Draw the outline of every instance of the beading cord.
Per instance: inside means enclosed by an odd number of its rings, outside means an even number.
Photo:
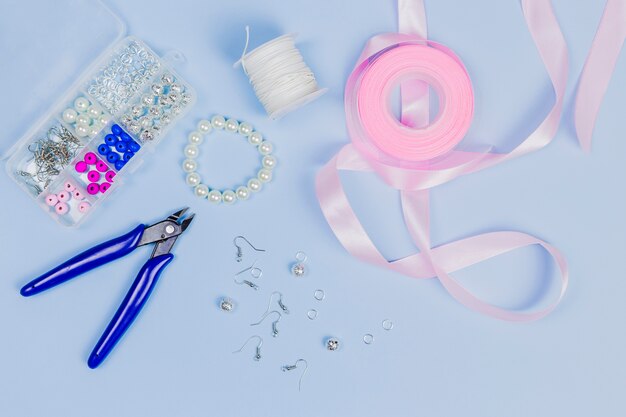
[[[328,90],[319,88],[314,74],[295,45],[295,35],[291,34],[283,35],[260,46],[247,54],[249,42],[249,27],[246,25],[246,43],[241,59],[234,65],[241,64],[257,97],[265,109],[270,118],[275,120],[324,94]]]

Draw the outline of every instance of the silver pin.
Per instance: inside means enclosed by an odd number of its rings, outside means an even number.
[[[304,363],[305,367],[300,377],[298,388],[299,386],[299,391],[301,391],[301,386],[302,380],[305,375],[307,372],[308,368],[308,364],[306,360],[302,359],[298,359],[293,365],[286,365],[281,368],[283,372],[291,371],[297,369],[299,363],[302,362]]]
[[[278,304],[281,309],[285,314],[289,314],[290,312],[288,308],[283,302],[283,297],[282,293],[278,291],[274,291],[271,295],[269,299],[267,308],[263,314],[264,315],[269,313],[271,305],[273,299],[275,294],[279,294]]]
[[[255,338],[259,338],[259,342],[256,347],[256,352],[254,357],[252,358],[256,361],[259,361],[261,358],[261,347],[263,343],[263,338],[257,335],[254,335],[249,338],[246,341],[239,350],[234,351],[231,353],[240,353],[245,347],[249,341]]]
[[[242,239],[254,250],[258,252],[265,252],[265,249],[261,249],[257,248],[249,241],[245,237],[240,235],[241,236],[236,236],[233,241],[234,244],[237,249],[236,260],[237,262],[241,262],[243,259],[243,254],[241,246],[238,245],[237,241],[238,239]]]
[[[278,322],[280,322],[281,318],[282,318],[282,314],[276,310],[273,310],[268,313],[264,314],[262,318],[257,322],[250,325],[250,326],[254,326],[259,325],[264,321],[266,317],[274,313],[278,314],[278,318],[273,322],[272,323],[272,336],[276,338],[279,334],[279,330],[277,326]]]

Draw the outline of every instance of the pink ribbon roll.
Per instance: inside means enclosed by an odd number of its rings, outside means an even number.
[[[462,63],[449,49],[431,42],[417,42],[413,41],[393,45],[381,51],[353,72],[349,84],[354,86],[346,94],[346,109],[353,110],[348,113],[348,124],[356,127],[359,131],[351,135],[354,144],[361,151],[378,160],[384,160],[394,166],[411,166],[415,162],[430,161],[447,154],[463,139],[472,122],[474,105],[474,98],[470,78]],[[439,97],[439,112],[432,123],[422,128],[414,128],[401,123],[394,116],[390,107],[392,91],[407,80],[419,80],[431,86]]]

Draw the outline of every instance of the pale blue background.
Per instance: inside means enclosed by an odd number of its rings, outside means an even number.
[[[136,1],[114,0],[109,3],[128,25],[128,32],[143,39],[161,54],[175,47],[189,60],[177,70],[198,90],[198,104],[123,187],[80,229],[65,229],[51,220],[5,174],[0,175],[2,225],[0,299],[0,406],[1,416],[382,416],[625,416],[623,388],[626,368],[624,327],[626,283],[623,270],[626,202],[621,184],[626,174],[626,149],[623,102],[626,97],[626,64],[622,55],[599,116],[592,155],[584,155],[572,135],[571,104],[555,141],[544,150],[437,188],[433,194],[433,241],[438,244],[485,231],[508,229],[526,231],[549,241],[566,253],[571,269],[571,286],[556,312],[536,323],[516,324],[494,320],[459,306],[435,280],[418,281],[356,261],[337,242],[320,212],[313,190],[315,172],[347,141],[342,102],[343,85],[365,41],[373,34],[397,29],[394,1]],[[548,80],[526,28],[517,1],[427,1],[431,38],[451,46],[465,61],[476,88],[476,117],[467,141],[507,150],[532,130],[552,104]],[[18,292],[21,285],[80,250],[129,230],[139,222],[155,221],[186,204],[198,214],[195,223],[174,248],[175,257],[138,321],[99,370],[88,370],[85,360],[149,252],[145,250],[32,299],[23,299]],[[275,143],[279,164],[273,184],[244,204],[218,208],[197,200],[184,184],[179,164],[186,136],[199,119],[217,112],[250,121]],[[268,120],[241,72],[231,68],[243,45],[245,23],[251,25],[253,46],[285,32],[299,32],[298,44],[328,95],[277,122]],[[527,249],[454,274],[480,295],[504,306],[523,308],[554,296],[556,274],[549,258],[537,249]],[[370,175],[345,175],[344,181],[358,213],[385,255],[396,259],[414,250],[400,218],[398,195]],[[605,2],[557,0],[554,7],[570,47],[569,101]],[[256,159],[243,143],[215,141],[203,144],[200,171],[211,184],[226,186],[250,173]],[[238,268],[231,239],[241,233],[269,252],[258,260],[264,270],[259,293],[232,284],[231,275]],[[247,325],[259,317],[272,290],[281,290],[293,314],[282,319],[279,339],[270,338],[269,323],[254,329]],[[297,249],[309,253],[311,275],[298,281],[286,271]],[[240,356],[229,353],[257,331],[265,338],[261,363],[252,362],[252,345]],[[297,391],[298,371],[284,374],[279,368],[302,357],[310,364],[301,394]],[[228,294],[239,303],[236,313],[227,316],[216,308],[217,298]],[[329,334],[341,338],[344,349],[334,353],[324,351],[322,341]],[[5,106],[0,121],[16,120],[21,109]],[[13,92],[30,90],[3,79],[3,89]],[[394,320],[394,330],[384,333],[379,324],[384,317]],[[319,310],[319,319],[311,323],[304,314],[310,307]],[[327,291],[322,303],[312,299],[316,287]],[[376,336],[370,347],[360,340],[367,331]]]

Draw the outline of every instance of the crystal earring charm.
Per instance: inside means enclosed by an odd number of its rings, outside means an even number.
[[[291,273],[296,277],[300,277],[304,276],[308,269],[304,266],[307,259],[307,255],[304,252],[300,251],[295,254],[296,261],[291,268]]]

